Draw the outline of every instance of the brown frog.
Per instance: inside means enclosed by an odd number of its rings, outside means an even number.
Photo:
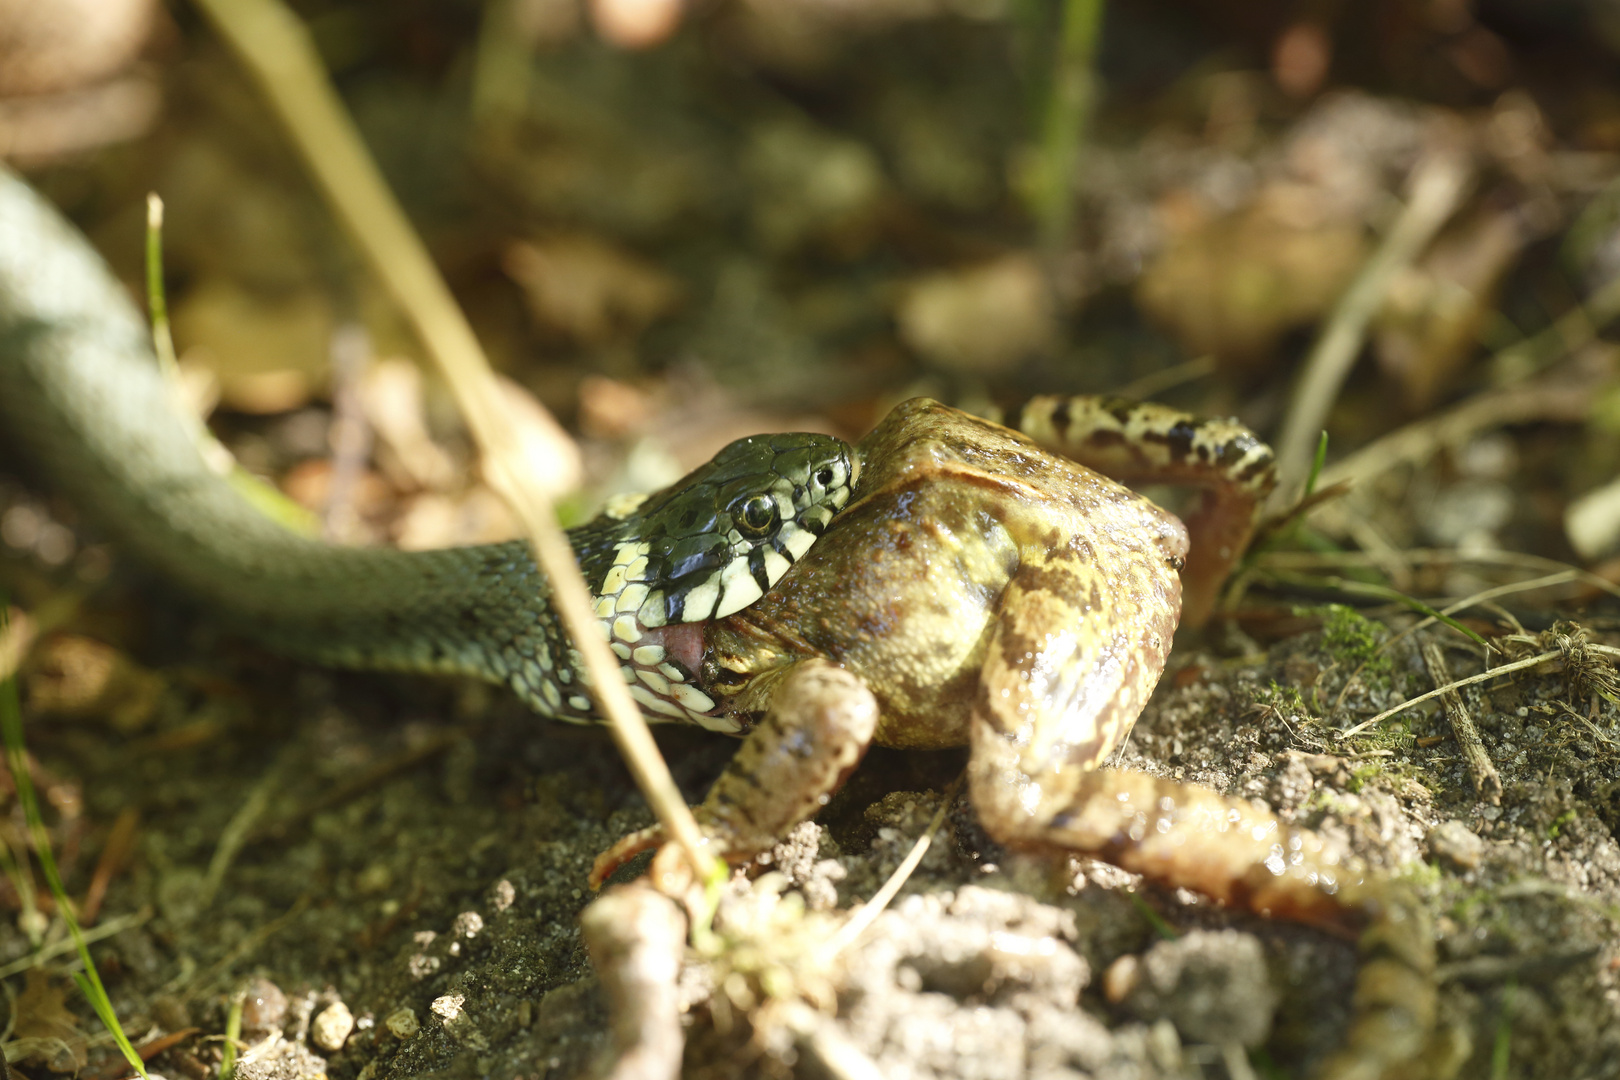
[[[1142,774],[1099,768],[1124,740],[1162,673],[1182,608],[1194,622],[1208,616],[1217,589],[1250,536],[1258,504],[1274,483],[1271,451],[1236,422],[1200,420],[1166,408],[1097,399],[1044,398],[1008,417],[1012,430],[921,398],[897,407],[856,449],[862,470],[854,497],[819,541],[761,601],[707,627],[701,682],[751,734],[697,812],[714,850],[735,862],[750,859],[825,804],[871,743],[916,749],[969,745],[968,787],[984,828],[1006,846],[1091,855],[1170,887],[1188,887],[1222,902],[1360,937],[1364,957],[1347,1045],[1320,1074],[1333,1078],[1394,1076],[1421,1052],[1435,1015],[1433,934],[1416,899],[1330,850],[1321,839],[1243,800]],[[1203,486],[1209,494],[1186,528],[1179,519],[1079,461],[1130,479],[1161,479]],[[627,838],[599,860],[593,883],[662,837],[657,827]],[[674,864],[667,856],[655,862],[655,875]]]

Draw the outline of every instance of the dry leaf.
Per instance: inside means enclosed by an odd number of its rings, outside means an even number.
[[[650,323],[676,309],[682,292],[679,282],[654,264],[589,234],[572,234],[510,245],[503,263],[508,275],[523,288],[529,307],[538,321],[584,344],[593,345],[635,337]]]
[[[1378,319],[1375,341],[1380,369],[1401,386],[1407,408],[1416,414],[1431,406],[1450,385],[1469,357],[1478,350],[1480,325],[1495,306],[1498,286],[1527,240],[1514,210],[1486,210],[1438,240],[1419,264],[1408,269],[1391,288]]]
[[[83,636],[57,633],[43,642],[29,663],[26,681],[29,704],[41,714],[77,718],[103,718],[120,731],[131,732],[145,727],[155,713],[165,686],[162,677],[144,668],[113,647]]]
[[[1059,334],[1051,296],[1036,259],[1026,253],[1013,253],[979,266],[927,276],[913,283],[904,294],[897,312],[900,336],[906,345],[937,365],[954,370],[985,373],[1003,370],[1030,355],[1050,348]]]
[[[1143,311],[1172,331],[1190,356],[1212,355],[1229,366],[1252,366],[1264,361],[1275,344],[1287,331],[1316,321],[1333,305],[1365,258],[1366,242],[1360,223],[1349,219],[1302,226],[1263,202],[1236,214],[1212,219],[1174,237],[1139,280],[1135,295]]]
[[[271,413],[287,411],[307,403],[316,387],[326,382],[330,339],[334,323],[330,304],[314,289],[277,295],[251,290],[227,279],[212,278],[189,291],[173,312],[175,340],[186,352],[186,362],[200,362],[218,374],[222,401],[230,408],[249,413]]]
[[[576,489],[582,481],[583,463],[578,444],[566,433],[528,390],[510,379],[500,376],[498,380],[506,402],[508,417],[515,427],[527,468],[549,497],[555,499]]]
[[[390,358],[377,361],[366,371],[359,388],[363,410],[385,453],[379,455],[379,464],[400,488],[410,489],[445,490],[455,482],[455,467],[449,456],[431,438],[427,425],[422,375],[416,364],[404,359]]]
[[[88,1062],[86,1035],[81,1031],[79,1018],[66,1007],[66,984],[54,982],[43,970],[36,968],[27,972],[24,989],[13,1004],[12,1044],[7,1047],[7,1057],[14,1062],[36,1062],[55,1072],[67,1073],[82,1070]]]

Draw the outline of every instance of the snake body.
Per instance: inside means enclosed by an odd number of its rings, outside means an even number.
[[[70,498],[108,527],[144,561],[248,634],[284,652],[339,666],[466,674],[508,685],[538,713],[570,721],[594,718],[578,659],[549,603],[550,589],[521,542],[417,552],[337,546],[295,534],[262,515],[204,461],[192,428],[176,414],[174,390],[157,365],[146,325],[115,278],[77,230],[21,181],[0,171],[0,442],[20,449]],[[701,624],[755,601],[805,552],[849,497],[855,464],[849,446],[829,436],[797,434],[741,439],[675,486],[646,499],[625,517],[604,516],[569,533],[603,625],[636,699],[650,718],[687,720],[726,732],[738,728],[693,681],[702,650]]]

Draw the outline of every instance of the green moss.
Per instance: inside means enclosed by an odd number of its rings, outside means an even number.
[[[1403,715],[1385,721],[1360,733],[1349,741],[1347,748],[1362,754],[1386,749],[1396,756],[1402,756],[1413,749],[1416,736],[1411,718]]]
[[[1393,667],[1391,659],[1379,651],[1386,629],[1347,605],[1330,604],[1318,611],[1323,616],[1322,643],[1324,650],[1339,662],[1354,669],[1364,665],[1363,678],[1375,675],[1388,676]]]
[[[1435,889],[1440,887],[1444,879],[1445,875],[1437,861],[1427,861],[1419,859],[1402,865],[1395,871],[1394,876],[1397,880],[1403,881],[1421,889]]]
[[[1345,786],[1351,793],[1359,793],[1373,780],[1380,776],[1386,771],[1376,758],[1356,763],[1352,766],[1350,779]]]
[[[1299,689],[1295,687],[1286,687],[1271,679],[1268,686],[1254,689],[1253,700],[1255,705],[1275,711],[1286,716],[1295,716],[1310,717],[1310,712]]]
[[[1547,831],[1547,836],[1549,840],[1557,838],[1564,827],[1573,822],[1578,816],[1577,811],[1572,808],[1564,811],[1552,822]]]

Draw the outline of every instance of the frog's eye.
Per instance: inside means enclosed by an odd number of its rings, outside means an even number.
[[[779,514],[775,500],[767,495],[756,495],[747,499],[741,506],[734,519],[739,531],[746,536],[757,538],[767,535],[779,523]]]

